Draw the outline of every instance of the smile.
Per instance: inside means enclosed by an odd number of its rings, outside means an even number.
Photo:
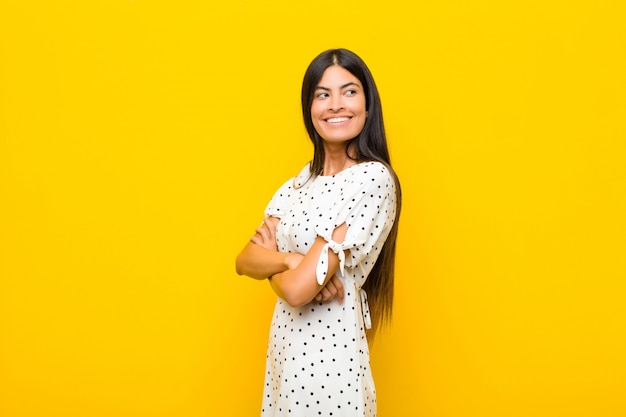
[[[341,123],[350,120],[350,117],[337,117],[335,118],[330,118],[326,120],[329,123]]]

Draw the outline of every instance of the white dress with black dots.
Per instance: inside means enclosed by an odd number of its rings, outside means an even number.
[[[340,265],[336,275],[342,280],[345,290],[345,297],[342,303],[336,300],[326,303],[312,302],[303,307],[293,308],[279,298],[275,307],[268,346],[262,417],[294,416],[299,417],[331,417],[376,416],[376,394],[370,367],[368,346],[365,336],[365,328],[371,326],[365,291],[361,289],[378,256],[395,218],[396,200],[394,180],[385,166],[377,162],[365,162],[350,167],[333,176],[319,176],[309,180],[309,165],[305,166],[299,175],[286,182],[275,194],[266,209],[265,215],[281,218],[277,230],[277,243],[280,251],[306,253],[318,235],[327,242],[317,263],[317,281],[322,283],[327,273],[328,249],[339,255]],[[347,226],[347,234],[343,244],[331,240],[333,230],[345,222]],[[348,250],[348,255],[344,257],[344,250]]]

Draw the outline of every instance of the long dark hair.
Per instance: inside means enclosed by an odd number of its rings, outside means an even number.
[[[332,49],[321,53],[310,64],[306,71],[303,82],[301,98],[304,123],[308,134],[314,146],[314,156],[310,166],[310,174],[313,178],[322,172],[325,157],[323,140],[314,127],[311,115],[311,107],[315,90],[325,71],[330,66],[339,65],[359,79],[365,91],[367,116],[365,124],[358,136],[349,141],[346,147],[346,155],[357,162],[378,161],[386,165],[394,179],[396,187],[396,217],[392,228],[384,244],[380,254],[363,287],[367,293],[373,328],[366,332],[370,343],[381,326],[390,322],[392,314],[394,281],[395,251],[401,205],[401,190],[399,181],[391,165],[384,127],[381,102],[372,74],[362,59],[354,53],[345,49]],[[354,154],[348,154],[349,148]]]

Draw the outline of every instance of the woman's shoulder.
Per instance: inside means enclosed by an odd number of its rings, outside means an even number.
[[[298,174],[290,178],[283,182],[281,186],[277,189],[276,195],[282,196],[286,193],[291,194],[291,192],[302,188],[307,182],[311,178],[310,169],[310,163],[307,163],[299,172]]]
[[[381,162],[377,161],[366,161],[358,164],[355,166],[359,169],[364,172],[374,172],[389,175],[389,170],[388,166]]]
[[[303,186],[306,182],[310,180],[312,175],[311,172],[311,164],[312,162],[310,161],[303,167],[297,175],[290,180],[293,184],[295,188],[299,188]]]
[[[309,176],[309,164],[306,164],[296,176],[290,178],[281,185],[276,191],[272,197],[266,209],[266,215],[280,216],[284,207],[285,207],[302,192],[302,187],[306,182]]]
[[[393,176],[391,172],[389,167],[383,163],[378,161],[365,161],[353,166],[353,176],[363,179],[369,179],[374,182],[392,180]]]

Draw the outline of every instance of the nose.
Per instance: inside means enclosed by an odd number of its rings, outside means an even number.
[[[341,96],[333,96],[330,101],[329,106],[329,110],[336,112],[343,109],[344,107]]]

